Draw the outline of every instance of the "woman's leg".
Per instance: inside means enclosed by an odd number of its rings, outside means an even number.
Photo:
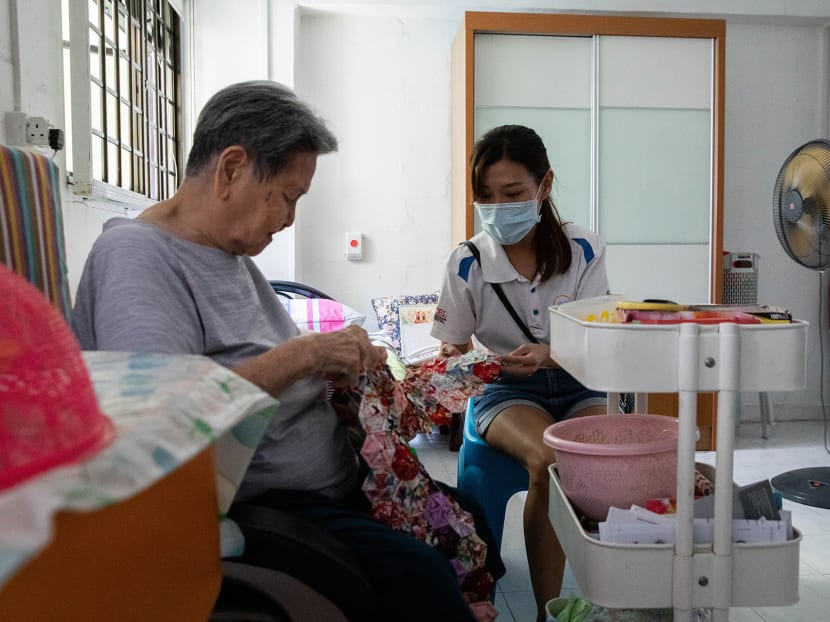
[[[555,421],[546,411],[527,405],[513,405],[500,412],[486,430],[485,439],[490,445],[520,460],[529,472],[529,485],[524,508],[523,521],[526,550],[533,591],[537,606],[537,622],[544,622],[546,618],[545,606],[548,601],[560,595],[565,565],[565,556],[549,518],[549,479],[548,466],[555,461],[553,449],[543,443],[543,431]],[[580,416],[605,413],[605,406],[592,406],[571,416]]]
[[[525,405],[514,405],[500,412],[486,430],[485,439],[490,445],[520,460],[529,472],[529,483],[523,516],[524,534],[528,563],[533,591],[537,606],[537,622],[545,622],[545,602],[560,595],[565,557],[548,517],[549,478],[547,468],[554,460],[552,448],[547,447],[542,440],[544,430],[553,423],[553,417],[540,409]]]

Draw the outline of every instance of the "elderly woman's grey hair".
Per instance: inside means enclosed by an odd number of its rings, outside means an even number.
[[[219,91],[210,98],[199,115],[186,168],[186,177],[195,176],[203,172],[206,166],[228,146],[241,145],[252,160],[256,176],[261,182],[270,179],[286,166],[291,157],[298,152],[328,153],[337,150],[337,140],[322,120],[286,86],[272,81],[249,81],[231,85]]]

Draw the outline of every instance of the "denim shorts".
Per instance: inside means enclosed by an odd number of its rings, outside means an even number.
[[[588,389],[564,370],[556,368],[538,369],[532,376],[501,376],[496,382],[486,385],[484,394],[474,398],[474,415],[476,419],[476,430],[483,435],[491,422],[502,410],[515,405],[528,405],[549,413],[555,421],[560,421],[585,408],[598,405],[606,405],[607,399],[606,393]]]

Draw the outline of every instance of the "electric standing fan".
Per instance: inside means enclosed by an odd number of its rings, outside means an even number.
[[[820,284],[823,271],[830,266],[830,140],[813,140],[801,146],[790,154],[781,167],[775,184],[773,200],[773,221],[778,239],[787,254],[800,265],[820,271]],[[830,509],[830,467],[809,467],[782,473],[771,480],[772,486],[786,498],[799,503]],[[824,412],[823,385],[823,346],[821,352],[821,405]],[[819,329],[820,343],[824,330],[820,325]],[[825,446],[827,433],[825,428]],[[822,297],[820,285],[820,301]]]

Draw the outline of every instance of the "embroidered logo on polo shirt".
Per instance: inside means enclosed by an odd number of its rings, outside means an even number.
[[[445,308],[437,307],[434,314],[434,322],[438,322],[444,324],[445,324],[447,319],[446,314]]]

